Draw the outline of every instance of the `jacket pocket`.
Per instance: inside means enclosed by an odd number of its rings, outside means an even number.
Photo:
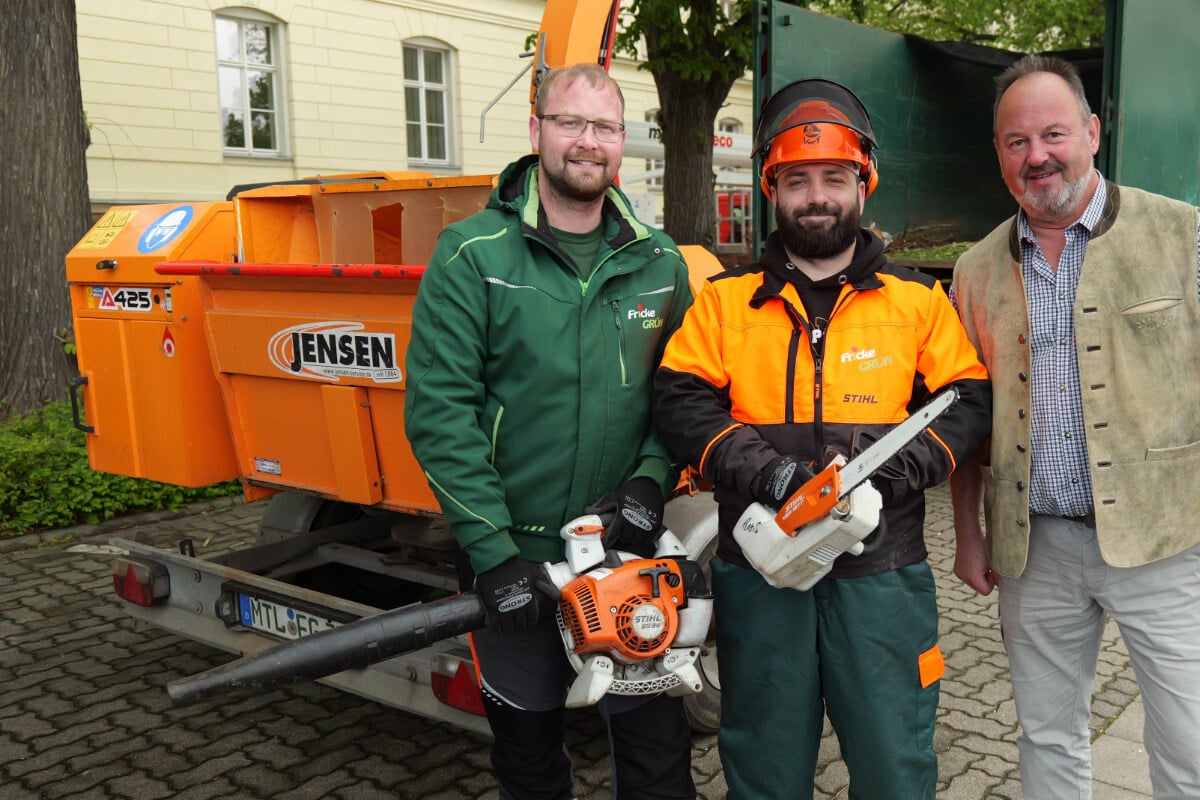
[[[1183,318],[1181,313],[1183,303],[1182,298],[1174,296],[1166,296],[1142,301],[1121,310],[1122,317],[1139,340],[1149,339],[1156,343],[1159,337],[1165,334],[1169,328],[1175,327]]]
[[[1168,461],[1180,459],[1200,458],[1200,440],[1183,445],[1165,448],[1147,448],[1145,461]]]

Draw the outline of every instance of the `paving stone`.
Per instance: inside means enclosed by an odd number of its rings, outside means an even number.
[[[161,798],[174,798],[174,792],[169,785],[164,782],[137,772],[133,772],[113,779],[106,783],[107,788],[116,796],[140,800],[155,800]]]
[[[394,787],[404,785],[414,777],[415,772],[400,760],[389,760],[376,755],[371,755],[360,760],[347,765],[348,769],[356,776],[379,786],[390,789]],[[488,775],[484,781],[489,785],[494,783]]]
[[[332,796],[340,800],[394,800],[397,796],[394,790],[384,789],[373,786],[357,784],[336,790]]]
[[[50,723],[27,711],[23,711],[22,713],[8,718],[0,719],[0,732],[8,733],[20,741],[28,741],[55,733],[57,729]]]
[[[72,711],[58,715],[55,723],[61,726],[74,726],[92,722],[101,719],[107,719],[108,715],[117,713],[128,709],[128,702],[123,695],[128,693],[127,685],[119,691],[114,699],[107,701],[101,701],[97,698],[89,697],[85,700],[82,707],[73,707]]]
[[[243,797],[241,791],[225,780],[214,780],[191,786],[174,794],[174,800],[232,800]]]
[[[248,766],[251,762],[243,753],[235,753],[219,757],[195,759],[193,768],[170,777],[169,782],[174,789],[179,790],[208,780],[223,779],[236,768]]]
[[[143,772],[149,776],[160,780],[167,781],[174,775],[189,768],[191,763],[187,755],[183,753],[175,753],[155,748],[145,748],[130,755],[126,760],[131,767]]]
[[[95,733],[107,730],[111,723],[106,719],[99,719],[84,723],[64,726],[52,735],[38,737],[33,742],[34,749],[40,752],[53,748],[61,747],[85,739]]]
[[[46,797],[57,797],[72,798],[77,794],[96,790],[102,787],[106,781],[126,773],[126,769],[119,764],[113,763],[93,768],[81,770],[71,770],[65,765],[61,765],[63,774],[61,780],[55,783],[47,783],[41,786],[41,790]]]
[[[278,800],[323,800],[331,795],[335,790],[343,788],[354,783],[356,779],[348,772],[343,770],[339,770],[335,772],[317,775],[306,781],[299,787],[286,792],[270,795]]]
[[[164,689],[170,680],[228,662],[232,656],[127,618],[111,594],[110,557],[50,547],[0,554],[0,641],[0,799],[5,800],[114,800],[170,797],[179,800],[376,800],[383,797],[422,800],[495,800],[498,796],[490,769],[487,738],[372,703],[315,683],[179,709],[172,707]],[[947,663],[934,745],[939,757],[939,800],[1020,800],[1015,713],[996,613],[996,593],[983,599],[954,579],[952,519],[944,488],[930,493],[927,539],[938,588],[941,640]],[[99,544],[116,535],[170,548],[189,535],[201,554],[224,553],[253,541],[263,504],[240,505],[181,515],[89,538]],[[1127,653],[1110,622],[1100,654],[1091,723],[1098,740],[1097,758],[1111,761],[1109,728],[1140,740],[1140,725],[1114,726],[1138,695]],[[568,714],[567,733],[581,800],[611,799],[605,730],[594,710]],[[815,800],[845,800],[849,778],[828,724],[819,749]],[[693,770],[701,800],[723,799],[726,789],[714,735],[693,738]],[[1140,798],[1134,782],[1146,774],[1136,762],[1124,782],[1098,784],[1096,800]]]

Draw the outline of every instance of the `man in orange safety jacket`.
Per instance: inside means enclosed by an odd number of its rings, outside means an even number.
[[[934,798],[938,774],[932,738],[943,662],[938,646],[935,589],[923,537],[924,489],[945,481],[960,460],[975,450],[989,431],[991,395],[986,373],[941,286],[934,278],[889,264],[881,240],[859,226],[864,203],[878,182],[870,115],[851,91],[831,81],[809,78],[783,88],[765,105],[756,136],[762,190],[774,205],[776,226],[758,263],[729,270],[709,280],[668,345],[655,379],[654,423],[673,455],[697,468],[713,485],[719,508],[719,545],[712,566],[722,698],[719,748],[731,800],[810,799],[823,718],[828,712],[850,773],[851,798]],[[772,586],[752,568],[733,537],[734,524],[755,500],[777,510],[833,451],[852,456],[949,385],[957,387],[960,400],[872,476],[884,504],[878,528],[865,539],[865,553],[839,557],[828,575],[807,591]]]

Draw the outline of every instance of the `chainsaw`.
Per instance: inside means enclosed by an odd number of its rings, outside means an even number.
[[[566,544],[564,562],[543,564],[537,587],[544,599],[543,610],[552,602],[568,659],[578,674],[567,693],[566,706],[577,707],[596,703],[605,695],[696,694],[703,688],[697,664],[712,615],[712,598],[700,565],[688,559],[686,550],[671,530],[662,530],[652,559],[602,547],[606,521],[590,513],[569,522],[559,531]],[[398,608],[300,638],[168,684],[167,692],[174,705],[185,705],[235,690],[263,690],[327,676],[348,669],[362,669],[384,660],[422,649],[433,643],[480,628],[486,623],[483,603],[473,591],[446,598]]]
[[[864,551],[863,539],[878,527],[883,500],[868,479],[892,457],[918,436],[959,398],[957,389],[951,386],[849,461],[840,454],[801,487],[776,511],[755,502],[745,510],[734,527],[734,537],[749,562],[771,586],[808,590],[831,571],[834,559],[847,552],[857,556]]]

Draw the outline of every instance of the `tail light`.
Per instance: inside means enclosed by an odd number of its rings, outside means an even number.
[[[431,672],[431,686],[436,697],[442,702],[454,708],[479,716],[485,716],[481,691],[477,681],[473,662],[448,653],[441,653],[434,656]]]
[[[118,596],[127,601],[143,606],[152,606],[166,599],[170,592],[170,582],[167,568],[161,563],[129,557],[121,557],[114,561],[112,573],[114,588]]]

